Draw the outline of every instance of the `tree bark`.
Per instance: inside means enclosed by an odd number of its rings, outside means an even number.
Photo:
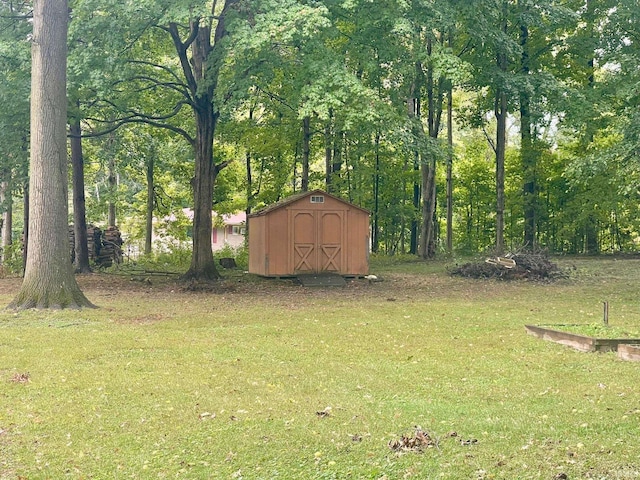
[[[446,247],[449,254],[453,253],[453,94],[452,96],[453,89],[450,85],[447,92],[447,142],[448,146],[446,176],[446,220],[447,227],[446,235]]]
[[[412,161],[414,174],[412,203],[416,213],[420,211],[421,199],[421,183],[417,180],[420,170],[420,153],[417,147],[412,151]],[[420,99],[419,88],[416,79],[411,87],[411,91],[407,100],[407,113],[411,121],[415,119],[419,120],[421,115],[420,108]],[[410,240],[409,253],[414,255],[418,253],[418,247],[420,223],[417,218],[413,218],[411,222]],[[420,135],[420,130],[414,128],[414,135]]]
[[[184,281],[195,280],[217,280],[220,276],[213,259],[212,242],[212,207],[215,181],[219,172],[225,167],[226,163],[215,164],[213,156],[213,142],[219,114],[214,105],[215,94],[221,62],[218,50],[224,48],[221,43],[222,38],[226,35],[225,18],[230,9],[238,0],[227,0],[218,20],[212,45],[212,25],[207,23],[202,24],[199,18],[191,21],[189,38],[183,42],[180,37],[177,24],[171,24],[169,29],[180,60],[193,105],[196,132],[192,145],[194,149],[195,163],[193,185],[194,213],[193,226],[193,248],[190,269],[180,278]]]
[[[152,252],[153,224],[153,215],[155,200],[154,168],[155,164],[155,147],[147,159],[146,166],[147,199],[145,215],[145,244],[144,251],[145,255],[150,255]]]
[[[506,147],[506,129],[507,107],[507,100],[506,93],[500,89],[497,94],[496,101],[496,116],[497,122],[496,145],[496,236],[495,250],[497,255],[503,254],[504,249],[504,204],[505,206],[504,193],[505,159]]]
[[[66,133],[67,111],[66,84],[66,58],[68,7],[66,0],[34,0],[33,16],[31,110],[30,199],[28,250],[24,279],[20,291],[8,307],[13,308],[76,308],[92,306],[77,285],[69,258],[67,181],[67,148]]]
[[[4,263],[6,259],[6,249],[10,247],[12,243],[13,213],[13,202],[11,188],[11,180],[4,180],[0,185],[0,202],[3,206],[2,221],[2,255],[0,263]]]
[[[422,223],[418,255],[425,259],[434,257],[436,252],[436,225],[435,218],[436,196],[436,155],[430,151],[428,161],[422,161]],[[443,78],[439,79],[437,88],[434,81],[434,67],[429,63],[426,74],[426,87],[428,111],[427,116],[428,134],[430,138],[434,140],[438,138],[442,111],[442,93]],[[427,41],[427,54],[430,58],[432,52],[432,41],[429,37]]]
[[[325,141],[325,185],[326,191],[330,192],[333,190],[332,183],[332,168],[333,166],[332,161],[333,157],[332,140],[331,117],[330,117],[325,125],[324,139]]]
[[[310,140],[311,136],[310,121],[310,117],[307,116],[303,118],[303,131],[302,154],[302,166],[301,189],[304,192],[308,191],[309,187],[309,173],[310,151]]]
[[[526,85],[520,91],[521,147],[521,159],[523,178],[524,246],[530,249],[535,249],[536,243],[536,192],[535,177],[537,157],[534,147],[531,112],[531,100]],[[527,25],[523,24],[520,27],[520,45],[522,49],[521,58],[521,72],[527,82],[530,71],[529,58],[529,31]]]
[[[373,187],[374,205],[372,223],[372,241],[371,248],[373,253],[377,253],[379,249],[380,236],[379,215],[380,180],[380,156],[379,152],[380,134],[378,130],[375,136],[375,141],[374,145],[375,151],[375,168],[373,182]]]
[[[108,227],[116,227],[116,208],[117,186],[117,176],[116,172],[115,159],[112,153],[108,162],[108,187],[109,191],[108,200],[108,222],[107,220]]]
[[[74,249],[75,253],[74,262],[75,271],[78,273],[91,273],[89,259],[87,236],[86,209],[85,196],[84,171],[84,161],[82,148],[81,129],[80,118],[75,118],[71,120],[70,128],[70,143],[72,170],[73,202],[74,232]],[[75,106],[79,107],[79,103]]]
[[[28,250],[29,226],[29,211],[30,207],[29,186],[29,181],[27,177],[24,184],[23,205],[23,230],[22,267],[23,273],[26,269]]]
[[[595,207],[591,201],[585,208],[590,210],[584,219],[584,239],[583,252],[587,254],[597,254],[600,250],[599,245],[597,220]],[[589,30],[589,36],[595,42],[595,4],[593,0],[586,0],[586,7],[585,16]],[[592,91],[596,86],[595,72],[595,51],[592,50],[587,61],[587,88]],[[596,128],[594,122],[587,122],[584,135],[582,139],[582,150],[586,151],[593,142]],[[595,50],[596,44],[590,46]]]
[[[504,185],[505,165],[506,143],[506,125],[508,110],[507,96],[503,86],[498,85],[496,89],[495,108],[495,114],[497,123],[496,142],[496,147],[495,151],[496,157],[496,237],[495,248],[497,256],[504,252]],[[498,68],[502,72],[507,72],[508,62],[507,54],[499,48],[496,59]],[[501,28],[506,35],[507,32],[507,13],[508,5],[505,1],[503,4],[503,15]]]

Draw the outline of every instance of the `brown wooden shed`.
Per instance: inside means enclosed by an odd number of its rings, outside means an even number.
[[[293,195],[248,216],[249,252],[249,272],[269,277],[288,276],[301,274],[334,273],[347,276],[359,276],[368,274],[369,246],[369,212],[359,207],[321,190],[314,190]]]

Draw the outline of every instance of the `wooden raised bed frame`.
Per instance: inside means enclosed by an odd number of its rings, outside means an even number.
[[[632,361],[640,361],[640,344],[620,344],[617,351],[617,356],[623,360]]]
[[[565,345],[584,352],[602,352],[617,351],[619,345],[640,345],[640,339],[636,338],[613,339],[603,338],[596,338],[553,329],[553,328],[530,325],[525,325],[527,333],[542,339]]]

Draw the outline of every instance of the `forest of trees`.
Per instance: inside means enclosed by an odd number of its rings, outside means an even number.
[[[219,213],[257,209],[302,189],[323,188],[371,211],[371,251],[390,254],[411,253],[426,259],[447,252],[467,253],[544,248],[557,253],[593,253],[635,251],[640,238],[640,3],[631,0],[69,0],[67,66],[67,109],[71,224],[119,225],[128,238],[151,252],[151,219],[180,215],[185,206],[194,210],[193,237],[192,262],[187,277],[216,278],[211,249],[212,208]],[[22,238],[28,202],[29,118],[33,2],[0,0],[0,200],[3,258],[7,259]],[[83,271],[84,256],[77,254],[77,270]]]

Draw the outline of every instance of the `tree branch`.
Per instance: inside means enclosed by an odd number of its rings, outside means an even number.
[[[193,70],[188,58],[187,51],[188,47],[195,39],[199,30],[198,23],[191,22],[191,33],[187,40],[183,43],[180,37],[177,24],[172,22],[169,26],[168,30],[171,36],[177,51],[185,78],[192,97],[195,98],[198,86],[194,75]]]
[[[112,126],[105,130],[98,131],[94,131],[90,133],[84,133],[80,135],[80,138],[95,138],[109,134],[115,131],[125,125],[138,123],[139,124],[147,124],[155,127],[169,130],[182,136],[193,146],[195,145],[195,140],[184,130],[178,127],[168,124],[143,118],[128,118],[116,122]],[[71,135],[67,136],[71,138]]]

